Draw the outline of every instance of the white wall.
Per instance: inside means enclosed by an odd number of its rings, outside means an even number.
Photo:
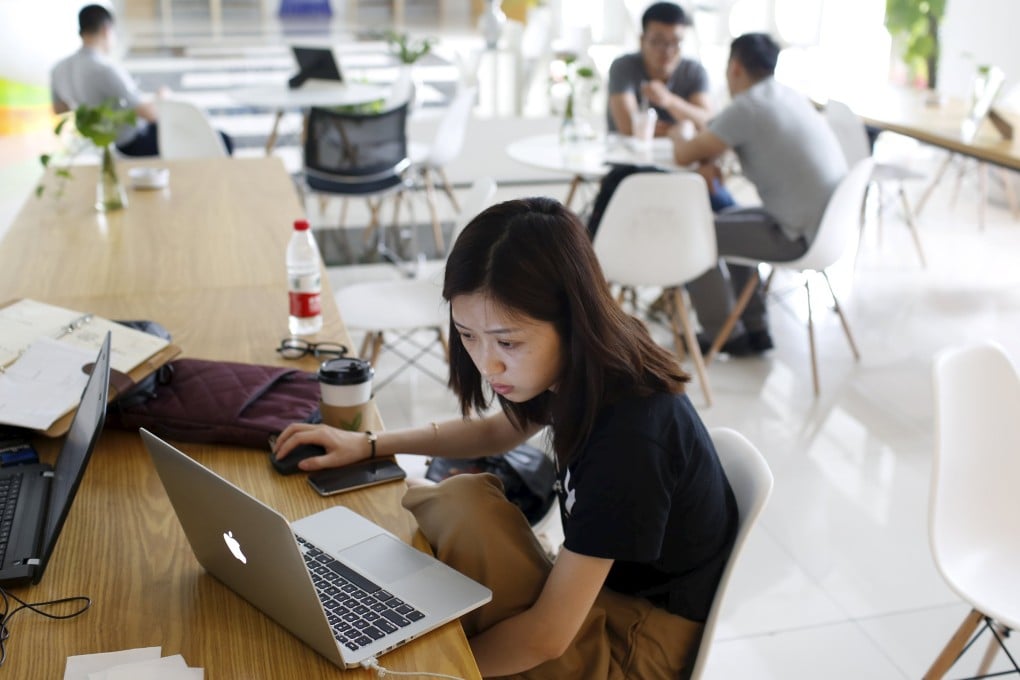
[[[1003,93],[1020,84],[1020,43],[1017,39],[1016,27],[1020,25],[1020,3],[1015,0],[948,0],[946,14],[940,31],[941,49],[938,89],[945,93],[960,96],[968,96],[977,65],[984,64],[994,64],[1003,69],[1006,77]]]

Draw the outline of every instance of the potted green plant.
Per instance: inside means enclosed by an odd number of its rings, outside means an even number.
[[[391,52],[396,56],[402,64],[413,64],[422,57],[430,53],[436,41],[431,36],[418,39],[413,38],[407,33],[399,33],[391,31],[386,34],[386,39],[389,44]]]
[[[923,78],[929,89],[935,90],[937,83],[939,52],[939,26],[945,14],[946,0],[886,0],[885,24],[890,33],[902,46],[901,54],[904,61],[914,74]]]
[[[96,209],[100,211],[109,211],[124,208],[128,202],[117,173],[113,155],[113,146],[119,131],[124,125],[134,125],[137,119],[134,109],[117,109],[115,100],[108,100],[97,106],[80,105],[74,111],[63,115],[53,131],[60,138],[65,131],[68,121],[74,120],[74,130],[78,139],[65,142],[65,150],[72,149],[64,154],[65,162],[53,171],[59,182],[57,196],[62,195],[64,185],[71,176],[70,167],[74,160],[88,145],[80,143],[81,139],[88,140],[101,154]],[[54,160],[54,155],[42,154],[39,159],[44,168],[49,167]],[[41,183],[36,189],[36,195],[41,197],[45,190]]]

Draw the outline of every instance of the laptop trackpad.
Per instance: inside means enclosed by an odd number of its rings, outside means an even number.
[[[344,562],[380,585],[390,584],[403,579],[423,569],[429,568],[435,564],[434,559],[391,536],[385,534],[381,534],[338,552],[338,557]]]

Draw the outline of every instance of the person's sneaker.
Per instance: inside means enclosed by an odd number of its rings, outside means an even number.
[[[767,330],[748,331],[747,335],[751,349],[756,353],[761,353],[773,349],[774,345],[770,335]]]
[[[720,353],[725,353],[735,357],[744,357],[757,353],[751,344],[749,334],[745,333],[738,336],[732,337],[727,340],[720,349]],[[706,355],[711,347],[714,338],[699,333],[697,337],[699,346],[703,355]]]

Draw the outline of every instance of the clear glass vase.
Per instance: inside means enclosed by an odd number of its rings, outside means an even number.
[[[127,206],[127,200],[126,193],[117,173],[113,153],[113,144],[103,147],[99,176],[96,193],[96,200],[95,209],[100,212],[107,212],[122,209]]]

